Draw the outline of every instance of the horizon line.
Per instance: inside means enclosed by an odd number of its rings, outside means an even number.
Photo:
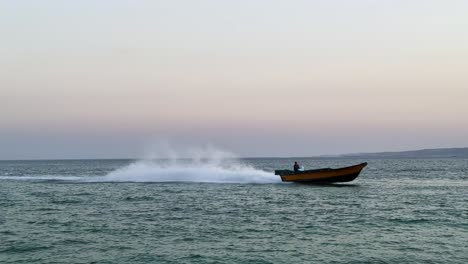
[[[410,150],[398,151],[389,151],[367,152],[361,152],[338,154],[329,155],[323,154],[324,155],[302,156],[255,156],[233,157],[228,157],[225,159],[269,159],[296,159],[313,158],[317,159],[332,158],[356,158],[360,155],[385,154],[400,153],[423,151],[432,150],[447,150],[468,149],[468,147],[455,147],[451,148],[427,148]],[[111,157],[101,158],[40,158],[18,159],[0,159],[0,161],[66,161],[79,161],[102,160],[169,160],[174,159],[169,157],[159,158],[141,158],[119,157],[109,158]],[[194,158],[188,157],[183,157],[179,158],[176,158],[176,160],[182,160],[184,159],[189,160]],[[201,157],[204,158],[210,158],[208,157]],[[373,158],[371,157],[365,157],[368,158]]]

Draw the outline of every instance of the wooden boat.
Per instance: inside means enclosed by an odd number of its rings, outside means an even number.
[[[367,163],[361,163],[353,166],[335,169],[330,168],[326,168],[314,170],[310,170],[295,172],[291,170],[275,170],[275,175],[280,175],[283,182],[289,182],[312,183],[323,183],[346,182],[353,181],[359,175],[363,168],[367,166]]]

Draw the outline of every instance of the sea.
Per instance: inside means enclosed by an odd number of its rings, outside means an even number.
[[[93,160],[60,160],[0,161],[0,263],[341,263],[468,263],[468,160],[455,158],[433,159],[287,158],[200,159]],[[274,169],[291,169],[295,160],[307,169],[348,166],[367,161],[367,166],[355,181],[345,184],[323,185],[306,185],[281,182]]]

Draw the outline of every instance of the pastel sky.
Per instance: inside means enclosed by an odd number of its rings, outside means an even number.
[[[231,1],[216,0],[124,1],[119,0],[99,1],[4,1],[0,0],[0,159],[95,158],[140,157],[156,142],[167,142],[177,148],[211,145],[244,156],[307,156],[343,153],[468,146],[468,1],[412,0],[298,1],[247,0]]]

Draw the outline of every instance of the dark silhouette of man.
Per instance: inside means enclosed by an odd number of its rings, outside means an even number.
[[[298,163],[297,162],[296,160],[293,167],[294,168],[294,172],[297,173],[298,172],[300,167]]]

